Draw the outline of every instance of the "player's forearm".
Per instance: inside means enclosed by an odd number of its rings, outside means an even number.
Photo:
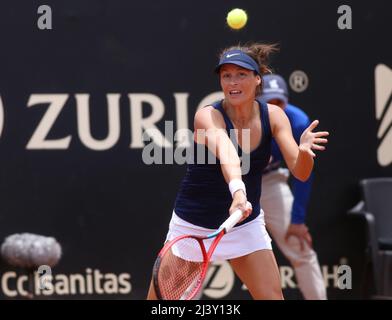
[[[221,165],[221,169],[226,182],[228,183],[234,179],[241,179],[241,163],[239,157],[235,148],[233,144],[227,135],[223,130],[211,130],[206,133],[208,149],[213,152],[217,159],[219,159]]]
[[[311,173],[313,168],[314,162],[313,158],[308,151],[299,148],[299,150],[296,162],[294,167],[292,171],[292,173],[298,180],[302,181],[306,181],[309,177]]]
[[[219,152],[220,156],[221,169],[226,182],[228,183],[233,180],[236,179],[242,179],[241,168],[241,163],[237,153],[235,151],[234,147],[232,148],[228,148],[227,152]]]
[[[224,153],[221,149],[219,153],[220,157],[221,167],[222,173],[228,186],[233,198],[233,203],[234,207],[243,204],[246,199],[246,186],[242,180],[241,167],[241,163],[237,153],[233,145],[229,142],[230,144]]]

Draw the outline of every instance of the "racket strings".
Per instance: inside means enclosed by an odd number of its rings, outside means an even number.
[[[161,258],[161,262],[158,274],[158,283],[160,290],[161,297],[166,300],[185,300],[192,295],[198,287],[201,276],[203,270],[204,260],[202,248],[199,242],[193,238],[183,238],[173,244],[165,254]]]

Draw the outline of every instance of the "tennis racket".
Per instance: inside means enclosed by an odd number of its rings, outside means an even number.
[[[241,220],[243,213],[241,210],[235,210],[230,216],[216,231],[204,237],[189,235],[181,235],[166,243],[159,253],[153,268],[153,282],[156,295],[161,300],[191,300],[196,297],[202,288],[205,277],[208,269],[210,259],[221,238],[228,232]],[[205,244],[205,240],[214,238],[207,252]],[[248,201],[248,207],[252,206]]]

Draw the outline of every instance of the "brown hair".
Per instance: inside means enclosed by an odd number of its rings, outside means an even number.
[[[221,58],[229,51],[234,50],[241,50],[255,60],[259,67],[260,74],[263,75],[273,73],[269,65],[269,58],[271,54],[278,51],[279,49],[277,44],[250,43],[246,43],[248,44],[242,45],[233,46],[223,49],[218,57]],[[262,91],[263,87],[263,79],[261,79],[261,83],[256,89],[256,96],[260,95]]]

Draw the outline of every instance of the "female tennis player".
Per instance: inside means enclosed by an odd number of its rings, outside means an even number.
[[[268,57],[276,49],[274,45],[255,43],[250,45],[231,47],[223,50],[216,68],[225,99],[200,109],[195,115],[194,122],[195,136],[195,164],[189,164],[177,196],[166,240],[171,240],[180,235],[190,234],[198,236],[206,236],[216,229],[230,214],[240,208],[244,213],[242,220],[229,232],[223,237],[213,254],[212,260],[229,260],[235,272],[248,289],[253,299],[283,299],[278,268],[271,246],[271,240],[265,228],[264,214],[260,207],[261,183],[261,175],[270,158],[271,137],[275,137],[289,169],[296,178],[305,181],[311,173],[313,166],[314,150],[323,150],[328,132],[312,132],[318,124],[317,120],[312,122],[302,135],[299,147],[293,138],[289,121],[282,109],[274,105],[257,102],[255,98],[262,90],[262,75],[270,72],[268,65]],[[147,299],[157,299],[154,287],[151,283]],[[247,206],[247,200],[252,204],[253,210]],[[206,156],[199,156],[203,148]],[[250,164],[248,168],[244,168],[246,163]]]

